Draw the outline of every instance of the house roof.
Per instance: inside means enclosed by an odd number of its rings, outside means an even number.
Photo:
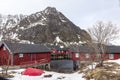
[[[51,52],[51,50],[46,47],[46,46],[38,44],[27,44],[17,43],[13,43],[6,41],[3,42],[3,43],[10,52],[15,53],[33,53],[46,52]]]
[[[92,47],[82,46],[71,46],[70,49],[72,52],[79,53],[81,52],[85,53],[89,53],[94,51]]]
[[[0,40],[0,46],[2,46],[2,42]]]
[[[51,45],[47,45],[48,48],[57,50],[58,51],[68,51],[70,49],[65,47],[61,48],[60,46]]]
[[[80,52],[87,53],[94,52],[94,48],[86,46],[73,46],[69,49],[73,52],[80,53]],[[120,46],[106,46],[106,50],[105,48],[106,52],[107,53],[120,53]]]
[[[106,52],[109,53],[120,53],[120,46],[107,46],[107,48]]]

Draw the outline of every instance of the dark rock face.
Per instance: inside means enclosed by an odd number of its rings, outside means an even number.
[[[55,8],[49,7],[46,8],[46,9],[40,12],[34,13],[36,14],[30,14],[32,15],[28,16],[22,20],[20,22],[14,29],[17,29],[18,37],[21,40],[28,40],[35,43],[53,43],[56,37],[59,36],[60,39],[64,42],[77,42],[84,39],[83,37],[86,36],[90,38],[86,31],[83,30],[78,27],[74,24],[68,19],[60,12],[58,12]]]

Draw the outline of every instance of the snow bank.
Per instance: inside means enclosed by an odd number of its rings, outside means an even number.
[[[0,68],[0,72],[2,70],[1,66]]]
[[[105,62],[114,62],[120,64],[120,59],[115,59],[117,60],[108,60]]]

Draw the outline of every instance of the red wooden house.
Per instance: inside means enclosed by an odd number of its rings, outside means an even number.
[[[73,56],[73,60],[76,61],[84,62],[94,60],[98,59],[97,58],[97,56],[101,55],[96,53],[95,53],[94,49],[92,47],[82,46],[78,46],[76,47],[72,47],[71,49]],[[106,46],[104,58],[107,60],[114,60],[120,58],[120,46]]]
[[[46,47],[46,46],[38,44],[27,44],[17,43],[13,43],[6,41],[5,41],[1,43],[0,48],[0,65],[7,65],[9,60],[9,65],[13,66],[16,65],[27,65],[34,64],[32,65],[37,64],[39,65],[40,64],[48,64],[49,66],[50,62],[50,59],[51,61],[50,56],[51,50]]]
[[[106,55],[106,59],[111,60],[119,59],[120,57],[120,46],[107,46]]]
[[[94,54],[94,51],[92,47],[84,46],[77,46],[72,48],[71,48],[73,55],[74,53],[74,59],[73,57],[74,61],[84,62],[89,61],[91,60],[91,57],[95,59],[95,55],[97,54]]]

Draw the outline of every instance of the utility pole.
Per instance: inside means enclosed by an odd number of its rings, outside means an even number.
[[[120,0],[119,1],[119,8],[120,6]]]

